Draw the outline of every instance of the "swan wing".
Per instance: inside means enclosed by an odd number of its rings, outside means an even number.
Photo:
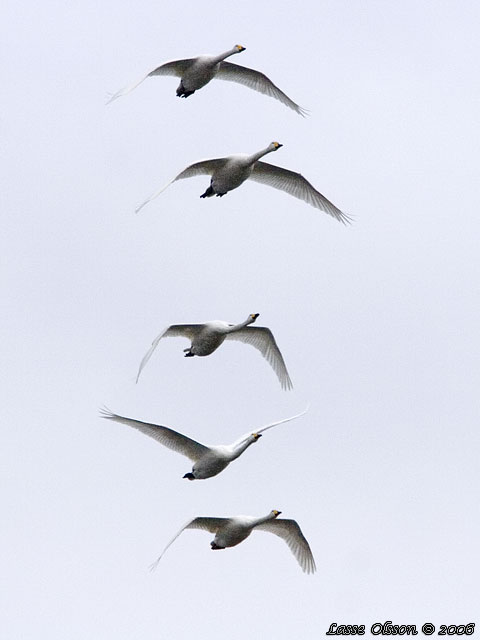
[[[274,337],[270,329],[263,327],[247,327],[227,334],[226,338],[241,341],[255,347],[266,359],[272,367],[277,375],[282,387],[287,390],[293,388],[293,385],[290,378],[282,355],[277,345]]]
[[[127,425],[138,430],[168,448],[187,457],[194,462],[210,451],[208,447],[201,444],[190,438],[167,427],[128,418],[114,413],[105,408],[100,410],[101,417],[110,420]]]
[[[339,209],[324,196],[313,187],[300,173],[295,172],[265,162],[257,161],[250,176],[250,179],[283,191],[306,202],[312,206],[319,209],[335,218],[344,224],[350,223],[350,217]]]
[[[302,116],[306,116],[308,112],[293,101],[281,90],[264,74],[256,70],[252,69],[228,62],[221,62],[219,70],[215,77],[222,80],[237,82],[249,88],[276,99]]]
[[[295,520],[287,519],[277,519],[265,522],[256,526],[255,529],[271,532],[284,540],[297,560],[303,571],[308,574],[316,572],[316,566],[311,549],[298,524]]]
[[[157,75],[164,75],[177,76],[181,77],[186,69],[194,61],[191,59],[187,59],[183,60],[179,60],[168,62],[158,67],[134,83],[119,90],[115,93],[109,96],[109,98],[105,104],[109,104],[118,98],[127,94],[132,91],[149,77]]]
[[[276,426],[290,421],[302,416],[307,412],[309,407],[307,406],[305,410],[300,413],[290,417],[266,425],[258,429],[253,429],[246,433],[233,443],[232,447],[236,448],[235,447],[243,443],[253,433],[260,434],[267,430],[272,428]]]
[[[227,159],[225,158],[220,158],[216,159],[202,160],[187,167],[173,179],[153,194],[135,209],[135,213],[137,213],[146,205],[161,194],[167,187],[175,181],[200,175],[212,175],[216,170],[224,165]]]
[[[218,529],[228,521],[228,518],[198,517],[196,517],[186,523],[169,542],[156,560],[150,567],[151,571],[155,570],[159,562],[166,551],[185,529],[200,529],[208,531],[212,533],[216,533]]]
[[[189,59],[175,60],[163,64],[153,70],[149,73],[147,77],[163,75],[161,76],[175,76],[180,77],[184,74],[186,70],[194,61],[194,59]]]
[[[184,325],[171,325],[160,333],[154,340],[151,346],[141,361],[137,375],[136,382],[138,382],[139,377],[143,369],[152,355],[160,340],[165,337],[179,337],[177,336],[185,337],[191,340],[201,331],[203,325],[197,324],[186,324]]]

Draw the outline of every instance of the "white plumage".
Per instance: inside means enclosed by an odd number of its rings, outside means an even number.
[[[167,545],[155,562],[151,566],[151,570],[155,569],[167,549],[185,529],[201,529],[216,534],[211,544],[212,550],[222,549],[235,546],[242,542],[255,530],[265,531],[275,534],[286,542],[304,572],[308,574],[316,571],[315,562],[310,547],[297,522],[290,519],[277,519],[281,512],[273,509],[267,516],[257,518],[250,516],[236,516],[228,518],[202,517],[197,517],[187,522]]]
[[[225,61],[226,58],[244,51],[245,47],[236,45],[231,49],[218,55],[203,55],[193,58],[171,61],[161,65],[133,84],[121,89],[109,97],[107,104],[130,92],[149,77],[158,76],[176,76],[182,78],[176,92],[178,97],[187,97],[204,86],[214,78],[239,83],[249,88],[276,99],[304,117],[308,112],[293,101],[264,74],[253,69],[230,63]]]
[[[192,480],[205,479],[215,476],[225,469],[232,461],[236,459],[252,444],[258,441],[264,432],[276,426],[293,420],[305,414],[308,408],[303,412],[282,420],[271,423],[260,428],[248,432],[231,444],[227,445],[204,445],[186,436],[167,427],[151,423],[147,423],[115,414],[106,409],[102,409],[100,413],[103,418],[127,425],[154,439],[164,446],[189,458],[194,462],[191,473],[186,473],[183,477]]]
[[[210,187],[199,197],[204,198],[216,195],[221,197],[230,191],[238,187],[244,182],[249,179],[283,191],[303,201],[333,217],[344,224],[349,222],[350,218],[318,191],[299,173],[261,161],[260,158],[269,153],[276,151],[284,145],[277,142],[272,142],[265,148],[251,155],[241,154],[221,158],[205,160],[192,164],[185,169],[166,185],[154,193],[146,200],[136,208],[136,213],[159,195],[171,184],[175,181],[200,175],[211,175]]]
[[[191,348],[184,349],[186,357],[211,355],[226,339],[238,340],[254,347],[263,355],[275,371],[283,389],[287,390],[293,388],[283,357],[270,330],[265,327],[249,327],[248,325],[254,323],[259,314],[250,314],[244,322],[236,325],[220,321],[212,321],[201,324],[192,324],[172,325],[160,333],[155,339],[150,348],[141,361],[137,376],[137,382],[142,371],[162,338],[182,336],[191,340]]]

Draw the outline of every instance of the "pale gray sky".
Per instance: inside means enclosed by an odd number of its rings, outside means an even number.
[[[1,22],[3,97],[0,107],[4,175],[2,240],[4,425],[0,461],[2,512],[2,629],[9,640],[225,638],[319,639],[333,621],[368,625],[383,620],[421,625],[478,622],[478,616],[479,278],[479,156],[478,4],[474,2],[223,2],[146,3],[6,3]],[[260,184],[248,183],[223,198],[199,199],[209,182],[206,176],[176,183],[135,217],[133,208],[192,161],[264,148],[273,139],[285,145],[268,161],[300,172],[355,221],[347,228],[304,203]],[[175,97],[177,78],[153,78],[106,108],[104,98],[166,60],[224,51],[238,42],[247,48],[234,62],[263,71],[311,114],[305,120],[275,101],[238,85],[215,81],[185,101]],[[254,311],[275,334],[296,388],[284,393],[271,369],[253,349],[230,342],[209,358],[183,359],[181,338],[162,342],[135,386],[138,361],[165,324],[220,319],[238,323]],[[207,443],[230,442],[248,429],[301,411],[310,402],[308,416],[271,431],[218,478],[191,483],[181,479],[191,463],[138,433],[97,417],[103,403],[117,413],[170,426]],[[147,568],[182,524],[193,515],[264,514],[274,508],[298,521],[311,545],[319,571],[305,577],[282,540],[259,532],[234,549],[212,554],[209,533],[186,530],[170,549],[153,575]]]

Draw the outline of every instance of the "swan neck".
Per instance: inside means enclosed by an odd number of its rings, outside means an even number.
[[[263,523],[276,518],[275,517],[272,513],[270,513],[266,515],[266,516],[258,518],[256,521],[254,526],[256,526]]]
[[[250,316],[243,322],[228,328],[226,333],[231,333],[241,329],[250,324],[251,324],[252,320]]]
[[[252,153],[251,159],[252,163],[255,162],[265,155],[273,151],[275,149],[272,149],[269,144],[269,146],[253,154]]]
[[[238,50],[235,46],[234,48],[227,51],[216,56],[214,56],[214,63],[218,63],[235,54],[240,52]]]
[[[247,438],[244,442],[240,443],[235,449],[233,453],[233,458],[231,459],[235,459],[239,457],[255,440],[252,438]]]

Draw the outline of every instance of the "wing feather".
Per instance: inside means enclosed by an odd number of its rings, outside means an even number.
[[[135,209],[135,213],[139,213],[142,208],[153,200],[175,181],[200,175],[212,175],[216,170],[224,165],[227,159],[225,158],[219,158],[217,159],[209,159],[200,161],[189,166],[182,171],[172,180],[162,187],[162,188],[155,192]]]
[[[194,59],[184,59],[180,60],[176,60],[164,63],[150,72],[146,77],[157,76],[161,75],[181,77],[185,72],[188,67],[194,62]]]
[[[180,336],[193,340],[194,336],[200,331],[203,325],[197,324],[186,324],[184,325],[172,325],[161,332],[154,340],[151,346],[141,361],[137,375],[136,382],[138,382],[139,377],[143,369],[152,355],[160,340],[165,337],[176,337]]]
[[[297,560],[303,571],[308,574],[316,572],[316,566],[311,549],[298,524],[295,520],[287,519],[277,519],[265,522],[256,526],[254,530],[261,530],[273,533],[284,540]]]
[[[302,416],[307,412],[309,407],[307,407],[304,411],[300,413],[285,419],[271,423],[262,427],[258,429],[253,429],[246,433],[231,445],[234,448],[238,446],[244,442],[253,433],[260,434],[267,430],[272,428],[276,426],[290,421]]]
[[[228,518],[197,517],[196,517],[186,523],[169,542],[156,560],[150,567],[151,571],[155,570],[159,562],[166,551],[185,529],[202,529],[215,534],[219,527],[220,527],[228,521]]]
[[[256,70],[228,62],[222,61],[219,70],[217,73],[216,78],[227,81],[231,81],[239,83],[263,94],[274,98],[304,117],[309,113],[293,101],[281,90],[264,74]]]
[[[226,335],[227,339],[238,340],[251,345],[257,349],[269,363],[275,371],[283,389],[287,390],[294,388],[290,378],[282,355],[278,347],[272,332],[267,327],[253,327],[249,326]]]
[[[210,451],[208,447],[186,436],[167,427],[151,423],[148,423],[121,416],[112,412],[105,408],[100,411],[102,417],[106,419],[121,423],[136,429],[146,435],[150,437],[171,450],[181,454],[187,457],[194,462]]]
[[[344,224],[350,223],[351,218],[339,209],[317,190],[299,173],[291,171],[281,167],[264,162],[257,161],[250,176],[250,179],[283,191],[293,196],[306,202],[312,206],[319,209],[335,218]]]
[[[131,92],[149,77],[156,75],[182,76],[186,68],[192,63],[193,59],[186,59],[184,60],[179,60],[168,62],[158,67],[134,83],[119,90],[115,93],[109,96],[109,98],[105,104],[109,104],[118,98]]]

